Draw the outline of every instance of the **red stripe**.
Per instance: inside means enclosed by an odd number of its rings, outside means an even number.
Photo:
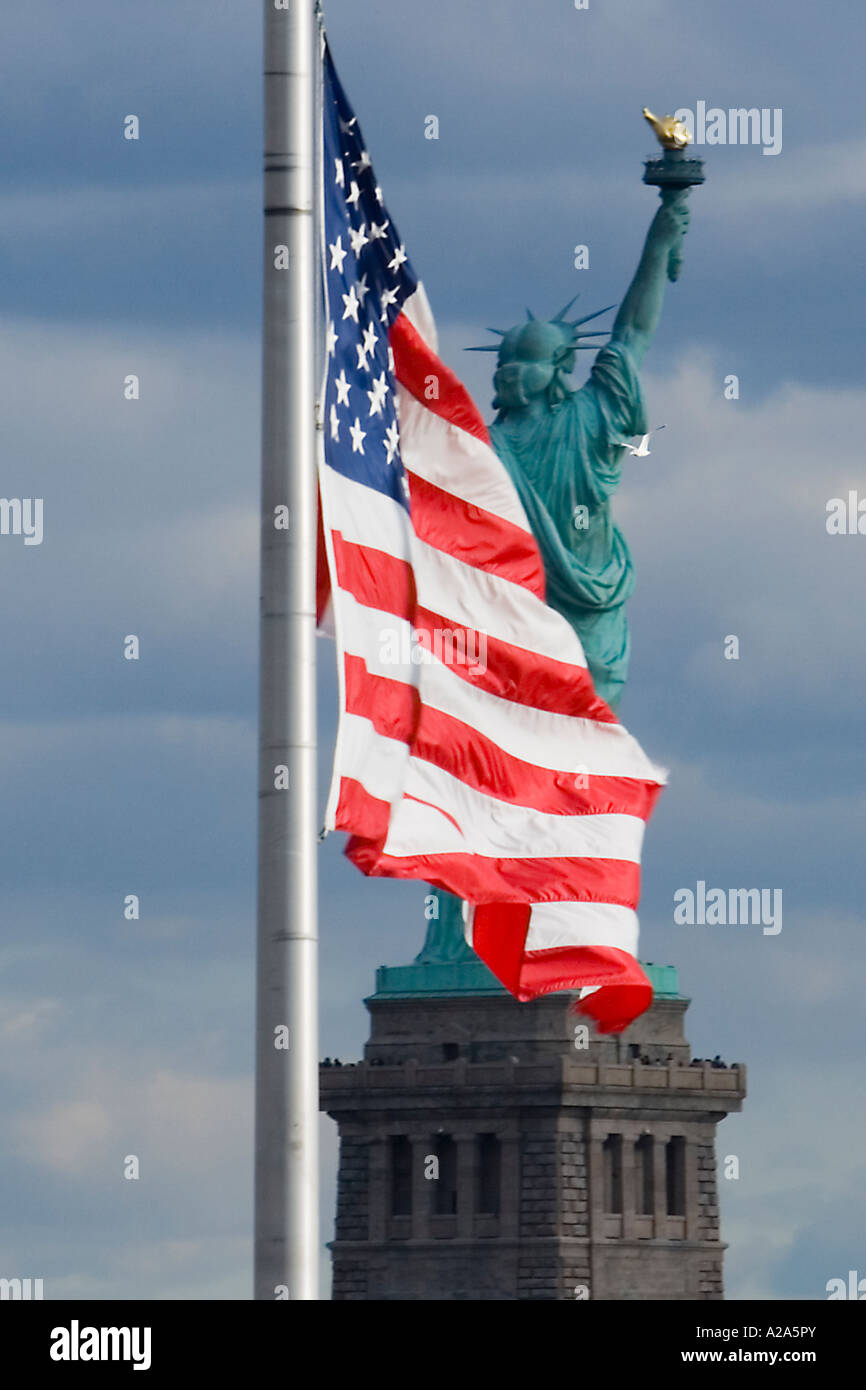
[[[482,417],[465,387],[451,370],[442,363],[411,323],[405,314],[401,314],[390,329],[389,339],[393,352],[397,380],[432,413],[488,444],[489,436]],[[437,398],[429,400],[426,394],[431,376],[436,379]]]
[[[463,832],[455,817],[439,805],[426,799],[414,796],[407,792],[403,792],[403,798],[407,801],[411,801],[415,803],[429,807],[445,818],[458,832],[462,836]]]
[[[420,711],[420,697],[418,691],[406,682],[371,674],[362,658],[344,653],[346,712],[368,719],[378,734],[398,740],[410,745],[414,736]],[[362,821],[350,827],[357,832],[362,825],[365,836],[370,834]]]
[[[457,626],[448,618],[420,605],[415,608],[413,626],[427,635],[426,647],[438,654],[434,634],[457,633],[461,643],[454,641],[454,650],[460,655],[475,656],[475,661],[446,661],[449,669],[472,685],[501,698],[548,712],[591,719],[597,722],[617,724],[616,717],[604,701],[596,695],[589,672],[586,668],[563,662],[488,634]],[[451,648],[439,638],[439,649],[446,657]]]
[[[440,768],[473,789],[507,803],[549,814],[566,816],[612,814],[631,815],[647,821],[658,799],[660,785],[639,779],[585,774],[585,787],[575,772],[543,768],[508,753],[472,727],[441,711],[423,705],[411,749],[413,756]]]
[[[481,571],[493,574],[528,589],[543,601],[545,597],[545,577],[537,545],[532,534],[495,513],[468,502],[439,487],[407,469],[406,473],[410,490],[411,518],[414,531],[422,541]]]
[[[582,901],[617,904],[636,910],[639,897],[640,866],[630,861],[591,857],[491,858],[475,854],[454,853],[395,857],[382,853],[382,839],[374,841],[353,835],[346,848],[347,857],[366,875],[401,879],[418,878],[478,904],[504,902],[516,903]]]
[[[317,515],[317,550],[316,573],[316,615],[317,623],[321,623],[326,610],[330,594],[330,579],[324,529],[321,493],[319,488]]]
[[[531,917],[531,906],[527,904],[495,903],[475,907],[473,913],[473,949],[511,993],[519,998],[521,972],[525,956],[525,941]]]
[[[331,531],[337,586],[347,591],[362,605],[382,610],[411,621],[416,601],[414,574],[410,565],[406,562],[374,548],[345,540],[340,531]]]
[[[356,779],[341,777],[339,798],[335,816],[335,829],[350,832],[360,823],[377,828],[371,833],[378,837],[387,836],[390,814],[389,802],[373,797]]]
[[[527,953],[524,948],[531,911],[529,906],[492,904],[476,907],[473,916],[473,948],[505,986],[522,1002],[553,992],[602,986],[578,1005],[579,1011],[594,1019],[599,1033],[620,1032],[649,1007],[654,995],[650,983],[638,962],[625,951],[612,947],[567,947]]]
[[[370,673],[361,658],[345,656],[347,712],[369,719],[379,733],[411,743],[411,754],[447,772],[471,788],[508,803],[551,814],[626,814],[648,819],[660,792],[658,783],[632,778],[588,774],[586,787],[579,785],[574,772],[546,769],[511,755],[471,726],[449,714],[421,704],[418,691],[404,682]],[[369,837],[370,833],[360,821],[352,829]]]
[[[595,1020],[596,1031],[602,1034],[621,1032],[649,1008],[653,1000],[653,988],[645,975],[642,981],[608,984],[579,1002],[575,1011]],[[615,948],[592,948],[597,951],[605,949],[613,951]]]

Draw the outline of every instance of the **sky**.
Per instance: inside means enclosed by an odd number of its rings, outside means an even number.
[[[388,205],[437,315],[443,355],[491,418],[490,356],[461,351],[533,312],[551,315],[577,291],[585,313],[623,298],[656,203],[640,176],[654,145],[640,108],[754,107],[782,112],[782,149],[707,144],[683,260],[643,373],[652,424],[666,423],[649,459],[632,461],[615,503],[638,573],[630,611],[634,658],[620,717],[671,779],[646,836],[641,957],[678,965],[693,1051],[748,1064],[749,1097],[719,1131],[719,1154],[740,1157],[740,1179],[721,1183],[728,1298],[814,1299],[866,1259],[861,997],[864,954],[863,810],[864,536],[827,533],[827,501],[865,489],[862,227],[866,189],[866,117],[861,100],[864,17],[850,4],[633,0],[440,1],[330,0],[324,9],[336,65],[361,122]],[[261,6],[251,0],[47,1],[0,15],[0,379],[4,496],[44,498],[43,544],[0,536],[0,872],[4,886],[0,958],[0,1276],[43,1277],[47,1298],[236,1299],[250,1296],[260,344]],[[421,886],[361,880],[332,835],[321,849],[321,1055],[361,1056],[376,966],[409,962],[424,938]],[[674,893],[697,884],[781,890],[783,929],[675,925]],[[320,642],[320,792],[327,788],[335,713],[334,648]],[[323,1240],[331,1236],[336,1150],[332,1122],[322,1119]],[[140,660],[123,660],[125,635],[140,637]],[[124,897],[140,895],[140,920],[124,919]],[[126,115],[139,115],[140,140],[122,138]],[[128,373],[140,376],[141,400],[123,398]],[[589,247],[589,269],[574,269],[574,246]],[[127,1155],[139,1157],[139,1180],[123,1178]],[[438,116],[439,140],[424,139],[427,116]]]

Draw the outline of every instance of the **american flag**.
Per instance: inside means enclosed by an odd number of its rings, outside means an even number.
[[[431,311],[382,196],[360,128],[323,45],[322,244],[327,360],[322,406],[320,613],[330,612],[337,643],[341,713],[326,828],[350,832],[346,854],[367,875],[420,879],[464,898],[467,940],[506,987],[521,1001],[563,989],[581,990],[581,1007],[603,1031],[619,1031],[650,1004],[653,990],[635,958],[642,833],[664,778],[595,692],[579,640],[567,621],[546,604],[543,563],[514,486],[468,393],[439,356]]]

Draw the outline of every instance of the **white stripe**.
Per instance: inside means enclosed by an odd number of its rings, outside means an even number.
[[[462,908],[464,934],[464,938],[469,946],[473,948],[474,942],[474,905],[464,900]]]
[[[335,593],[335,605],[339,606],[346,635],[345,653],[361,658],[372,675],[404,682],[417,688],[419,676],[418,668],[422,659],[419,648],[412,641],[414,629],[409,622],[383,610],[372,609],[357,602],[349,592],[337,589]],[[412,651],[418,650],[419,654],[413,662]]]
[[[528,859],[558,857],[609,858],[639,863],[645,823],[638,817],[613,813],[562,816],[510,804],[471,788],[437,766],[413,758],[408,766],[404,800],[393,809],[384,852],[397,858],[423,854],[471,853],[492,858]]]
[[[449,423],[429,410],[398,383],[401,455],[405,467],[428,482],[468,503],[493,513],[531,534],[529,524],[517,491],[505,467],[489,445],[456,425]]]
[[[483,571],[421,541],[413,533],[411,544],[419,605],[447,617],[449,624],[475,629],[516,646],[574,666],[585,667],[585,658],[578,638],[566,620],[529,590],[500,576]]]
[[[666,774],[649,760],[636,740],[619,724],[602,723],[571,715],[553,713],[504,699],[469,683],[435,658],[419,667],[422,704],[439,710],[471,726],[509,754],[533,765],[553,771],[584,772],[591,775],[626,777],[665,783]]]
[[[334,470],[327,470],[332,474],[328,491],[327,523],[330,530],[338,531],[347,542],[376,549],[404,562],[410,562],[410,545],[411,525],[407,511],[393,498],[371,487],[339,474]]]
[[[438,335],[435,320],[422,282],[419,281],[414,292],[404,303],[402,307],[402,312],[420,335],[428,347],[438,356]]]
[[[363,716],[344,713],[342,726],[340,776],[357,780],[371,796],[387,802],[399,804],[408,774],[409,756],[408,745],[399,740],[390,739],[378,734]]]
[[[340,606],[346,637],[345,651],[348,655],[360,657],[371,674],[417,686],[419,660],[413,663],[411,657],[413,628],[409,622],[383,610],[372,609],[357,602],[348,591],[337,589],[335,593],[335,604]],[[409,653],[408,663],[403,659]]]
[[[635,957],[638,945],[638,917],[634,911],[621,905],[590,902],[533,904],[525,944],[525,951],[536,951],[570,947],[593,946],[608,946],[622,949]]]

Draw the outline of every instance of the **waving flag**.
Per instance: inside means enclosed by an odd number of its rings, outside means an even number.
[[[365,874],[420,879],[461,896],[467,904],[466,938],[499,979],[522,1001],[563,988],[583,990],[581,1006],[605,1032],[621,1029],[650,1004],[653,990],[635,957],[643,829],[664,778],[595,692],[578,637],[565,619],[546,604],[543,564],[513,482],[491,446],[483,420],[464,387],[438,357],[435,326],[424,294],[381,195],[360,129],[324,47],[322,216],[327,345],[321,469],[322,535],[333,611],[341,686],[341,715],[326,825],[350,833],[346,854]]]

